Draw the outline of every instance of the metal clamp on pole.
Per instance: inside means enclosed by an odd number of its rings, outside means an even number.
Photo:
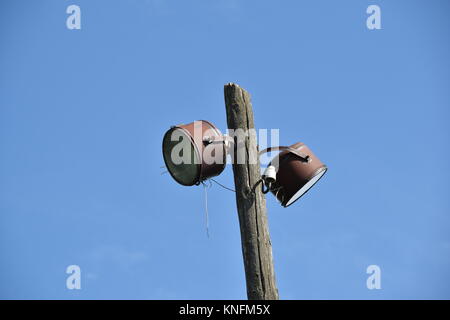
[[[226,135],[222,135],[220,136],[207,136],[203,138],[203,143],[207,144],[218,143],[224,143],[226,150],[227,154],[229,150],[232,143],[234,143],[234,139],[230,136]]]

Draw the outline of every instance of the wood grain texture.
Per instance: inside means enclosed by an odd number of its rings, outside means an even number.
[[[238,144],[236,137],[231,156],[237,155],[238,148],[245,148],[244,153],[246,155],[244,163],[238,164],[233,157],[233,168],[237,205],[240,227],[242,248],[244,261],[248,299],[255,300],[272,300],[279,299],[273,264],[272,249],[268,227],[265,198],[259,183],[261,178],[256,135],[251,134],[244,138],[243,143]],[[237,85],[230,83],[224,86],[224,91],[228,129],[254,129],[254,117],[249,93]],[[257,160],[252,162],[250,159]]]

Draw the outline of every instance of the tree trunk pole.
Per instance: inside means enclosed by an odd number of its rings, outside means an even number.
[[[274,272],[271,242],[268,227],[265,198],[261,190],[261,184],[257,184],[261,178],[260,165],[254,125],[253,112],[249,93],[235,84],[229,83],[224,86],[224,91],[228,128],[233,130],[240,129],[248,133],[250,128],[250,133],[240,142],[235,134],[232,153],[234,178],[236,193],[236,198],[239,220],[248,299],[253,300],[274,300],[279,299]],[[238,155],[244,155],[244,162]]]

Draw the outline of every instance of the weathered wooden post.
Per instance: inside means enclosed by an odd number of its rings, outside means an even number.
[[[260,182],[261,176],[256,135],[250,133],[243,138],[242,143],[234,136],[233,153],[233,169],[238,213],[239,219],[248,298],[254,300],[272,300],[279,299],[273,264],[272,249],[268,227],[265,198],[262,192]],[[228,128],[233,130],[240,129],[248,133],[250,129],[254,130],[253,112],[249,93],[234,83],[225,84],[224,91]],[[245,148],[238,151],[245,156],[244,161],[237,161],[238,148]]]

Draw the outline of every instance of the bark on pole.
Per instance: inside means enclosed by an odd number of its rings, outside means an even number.
[[[236,84],[231,83],[224,85],[224,91],[228,129],[241,129],[245,132],[251,132],[240,143],[235,135],[232,148],[233,168],[237,207],[239,220],[248,299],[255,300],[272,300],[279,299],[273,264],[272,249],[268,227],[265,198],[258,183],[261,179],[260,166],[254,123],[253,112],[249,93]],[[244,161],[241,160],[244,154]]]

